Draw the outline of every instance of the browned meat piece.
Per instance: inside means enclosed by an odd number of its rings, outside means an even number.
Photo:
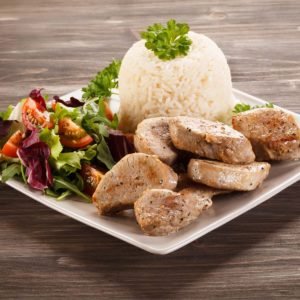
[[[232,121],[233,127],[245,135],[250,141],[257,158],[257,160],[263,161],[264,160],[289,160],[300,159],[300,129],[294,117],[290,114],[281,110],[272,108],[260,108],[237,114],[238,115],[233,116]]]
[[[140,152],[153,155],[157,155],[162,161],[170,165],[174,163],[178,156],[177,149],[173,146],[170,135],[169,130],[169,117],[158,117],[154,118],[146,119],[139,124],[135,133],[134,140],[134,144],[137,151]]]
[[[169,124],[171,139],[176,148],[194,153],[202,157],[219,160],[227,163],[240,164],[249,163],[254,161],[255,157],[250,143],[245,136],[228,126],[222,123],[188,117],[175,117],[170,120]]]
[[[270,168],[270,164],[262,162],[254,162],[250,164],[244,165],[235,165],[212,161],[196,159],[191,159],[188,166],[188,175],[193,181],[202,183],[208,186],[220,189],[234,190],[241,191],[250,191],[256,189],[265,179],[268,176]]]
[[[176,187],[178,178],[177,174],[167,165],[160,161],[156,156],[139,153],[127,154],[124,158],[123,158],[108,172],[105,175],[98,186],[93,196],[93,201],[96,205],[101,215],[108,215],[125,209],[132,208],[134,203],[141,195],[145,190],[153,188],[162,188],[173,189]]]
[[[145,191],[141,197],[134,203],[134,209],[137,221],[144,233],[148,235],[157,236],[163,236],[175,232],[188,225],[199,217],[203,211],[208,209],[212,204],[211,198],[214,193],[213,189],[208,188],[204,190],[197,188],[186,188],[179,193],[164,189],[154,189]]]

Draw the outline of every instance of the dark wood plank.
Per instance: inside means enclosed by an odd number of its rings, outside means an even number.
[[[155,299],[263,299],[297,299],[300,295],[300,247],[299,243],[300,223],[299,182],[272,199],[228,224],[178,251],[167,256],[157,256],[146,253],[105,234],[78,223],[39,204],[4,185],[0,185],[0,299],[46,298]],[[300,113],[299,93],[300,89],[300,2],[296,0],[211,1],[132,1],[101,1],[91,0],[81,1],[1,0],[0,9],[0,109],[25,96],[32,87],[45,87],[50,95],[66,93],[81,87],[113,57],[120,58],[138,36],[138,32],[148,24],[173,18],[189,22],[193,30],[205,33],[216,41],[227,55],[232,71],[234,85],[247,92],[272,101]]]

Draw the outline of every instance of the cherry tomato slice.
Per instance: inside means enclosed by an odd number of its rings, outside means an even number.
[[[22,132],[19,130],[15,132],[4,145],[1,152],[5,155],[9,157],[17,157],[17,151],[22,140]]]
[[[91,136],[87,134],[87,135],[81,138],[77,139],[72,138],[61,135],[60,138],[61,144],[66,147],[74,149],[81,148],[83,148],[89,145],[93,140]]]
[[[106,118],[110,120],[111,122],[113,119],[113,114],[107,102],[105,101],[104,100],[105,110],[105,114]]]
[[[102,179],[105,174],[105,171],[99,170],[92,166],[88,164],[84,163],[82,166],[81,173],[84,183],[84,192],[91,196],[93,195],[98,185]]]
[[[65,118],[61,119],[58,124],[59,128],[60,141],[64,146],[75,149],[85,147],[90,144],[93,140],[91,136],[87,134],[87,132],[82,128],[75,123],[69,118]]]
[[[54,100],[52,100],[51,103],[51,107],[54,112],[56,110],[56,106],[57,102]]]
[[[41,105],[30,98],[27,98],[23,106],[22,111],[22,119],[23,123],[27,129],[32,130],[40,126],[44,128],[44,127],[53,128],[53,124],[50,119],[46,116],[44,112],[44,108]]]

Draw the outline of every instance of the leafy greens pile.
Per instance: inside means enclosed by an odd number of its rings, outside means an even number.
[[[118,119],[116,114],[110,118],[107,114],[108,106],[107,102],[112,94],[112,89],[118,88],[118,74],[121,62],[115,60],[107,67],[97,74],[83,90],[82,101],[72,97],[68,100],[63,100],[55,95],[52,102],[47,102],[38,89],[31,91],[28,98],[21,100],[15,107],[10,105],[6,111],[0,113],[0,154],[0,168],[1,180],[4,182],[14,177],[21,179],[32,188],[43,191],[47,194],[60,200],[72,194],[76,194],[89,203],[91,198],[83,192],[85,182],[81,175],[82,164],[89,164],[98,165],[102,168],[110,169],[123,156],[133,151],[130,142],[124,134],[117,130],[118,124]],[[90,141],[82,147],[71,148],[63,143],[64,134],[73,134],[75,140],[88,136]],[[16,155],[8,156],[4,154],[4,145],[17,147]],[[115,146],[121,145],[121,151],[115,153],[113,148],[113,156],[110,147],[111,143]],[[21,140],[16,141],[13,135],[20,130]],[[71,128],[66,126],[72,124]],[[33,124],[28,122],[33,120]]]

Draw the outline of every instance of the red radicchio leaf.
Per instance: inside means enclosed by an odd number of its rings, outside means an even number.
[[[17,153],[22,163],[26,168],[26,173],[28,184],[33,188],[39,190],[43,190],[53,184],[53,179],[48,159],[49,159],[50,155],[50,150],[49,146],[45,143],[40,141],[39,138],[38,131],[36,130],[31,132],[29,136],[22,142],[19,149]]]
[[[66,101],[61,99],[57,96],[55,96],[53,97],[55,101],[61,103],[66,106],[69,107],[79,107],[84,105],[84,102],[82,102],[77,99],[73,97],[70,97],[70,99]]]
[[[29,131],[29,129],[26,133],[26,139],[23,140],[21,146],[23,148],[27,148],[39,142],[40,142],[39,133],[38,129],[34,129],[33,131]]]
[[[9,132],[10,127],[11,127],[14,122],[15,121],[8,121],[10,120],[3,121],[2,117],[1,119],[0,117],[0,139],[7,136]]]
[[[41,107],[45,110],[46,110],[46,102],[44,98],[41,93],[41,90],[43,89],[35,89],[30,92],[29,97],[39,104],[40,104]]]
[[[108,129],[109,135],[107,139],[106,137],[106,141],[112,155],[113,159],[117,162],[122,158],[128,154],[135,152],[134,144],[133,139],[133,135],[131,134],[124,134],[122,131],[118,130]]]

